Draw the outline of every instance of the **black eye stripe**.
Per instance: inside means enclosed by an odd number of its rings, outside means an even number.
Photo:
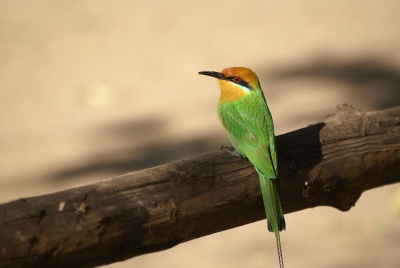
[[[234,83],[245,87],[251,90],[252,90],[252,88],[249,84],[249,83],[242,79],[243,78],[232,76],[234,77],[228,77],[228,80],[232,81]],[[237,82],[233,79],[238,78],[240,81]]]

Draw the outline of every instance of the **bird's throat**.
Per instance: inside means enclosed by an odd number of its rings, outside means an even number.
[[[221,93],[219,101],[219,103],[233,102],[238,100],[246,96],[249,90],[239,85],[234,84],[228,81],[220,80],[218,82]]]

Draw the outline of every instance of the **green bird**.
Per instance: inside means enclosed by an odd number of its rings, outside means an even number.
[[[279,232],[285,229],[285,221],[276,183],[278,176],[277,151],[276,151],[273,121],[257,76],[252,70],[242,67],[225,68],[222,72],[206,71],[199,72],[199,74],[217,78],[221,93],[217,109],[219,119],[228,134],[237,155],[247,158],[254,166],[259,176],[260,184],[269,231],[275,234],[278,252],[279,264],[281,268],[283,267],[283,259]]]

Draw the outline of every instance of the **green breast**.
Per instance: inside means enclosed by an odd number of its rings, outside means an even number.
[[[271,178],[277,178],[277,166],[274,131],[272,119],[261,90],[261,94],[255,94],[258,92],[254,92],[245,97],[233,102],[220,103],[217,109],[219,118],[222,124],[227,131],[230,139],[237,152],[250,160],[259,172]]]

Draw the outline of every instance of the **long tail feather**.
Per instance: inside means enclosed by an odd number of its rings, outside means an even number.
[[[280,268],[284,268],[283,258],[281,244],[280,240],[280,236],[279,232],[274,236],[276,236],[276,240],[278,255],[279,262]]]
[[[260,174],[260,184],[262,192],[265,211],[267,219],[269,231],[275,234],[279,260],[280,268],[284,268],[283,262],[283,258],[279,231],[285,230],[286,226],[284,217],[275,180],[274,179],[270,179],[265,176]]]

